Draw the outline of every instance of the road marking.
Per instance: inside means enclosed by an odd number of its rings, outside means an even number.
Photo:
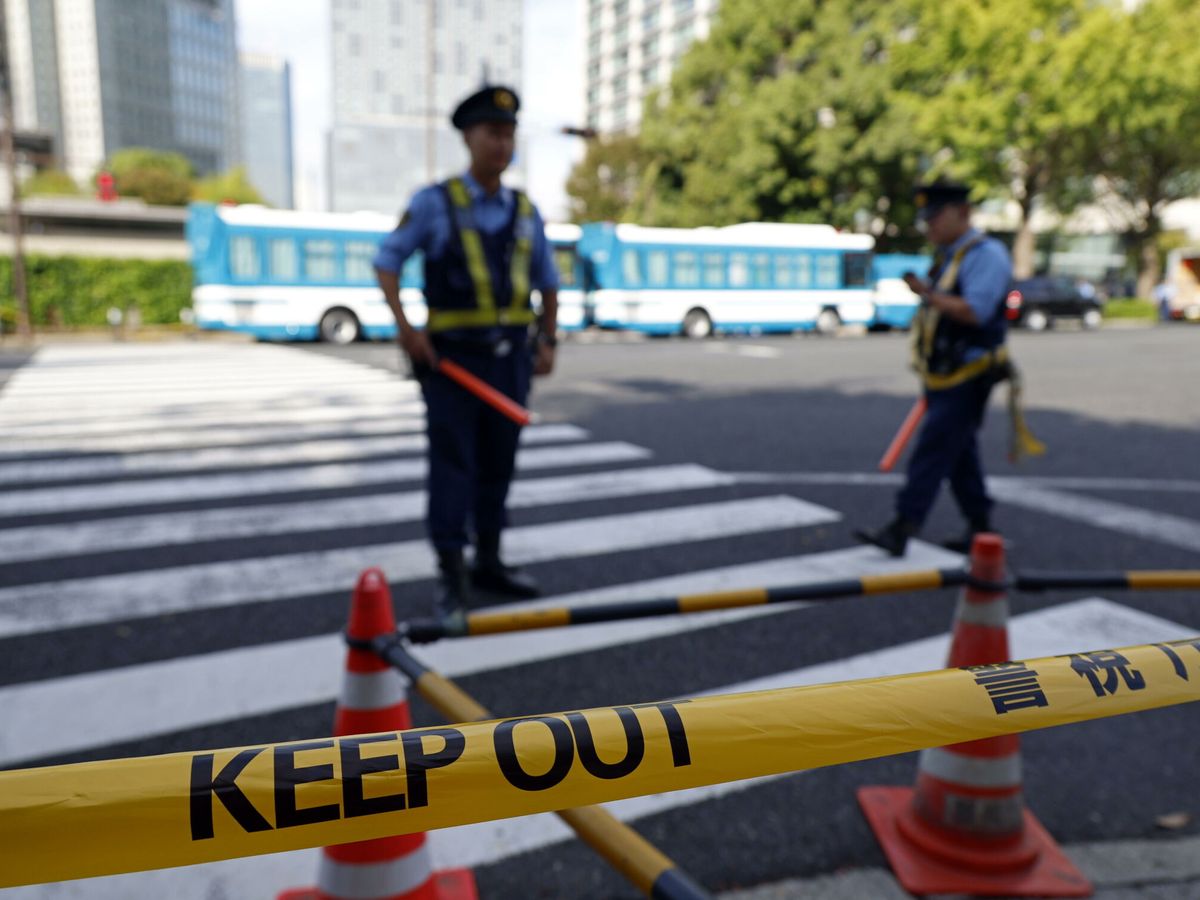
[[[996,497],[1003,502],[1074,521],[1079,523],[1145,539],[1195,552],[1200,551],[1200,521],[1147,510],[1127,505],[1019,483],[1003,482],[989,486]]]
[[[109,518],[86,522],[0,530],[0,558],[10,563],[41,559],[267,535],[300,533],[415,521],[425,516],[427,497],[423,490],[268,505]],[[716,487],[732,483],[727,477],[701,466],[685,464],[516,481],[509,494],[510,509]]]
[[[1009,485],[1032,488],[1038,487],[1089,490],[1136,491],[1141,492],[1148,491],[1200,493],[1200,480],[1168,479],[1051,476],[1024,477],[1020,476],[988,476],[988,485],[999,488]],[[784,484],[788,483],[822,485],[880,486],[897,486],[904,483],[905,475],[868,472],[737,472],[729,474],[741,483],[754,484]]]
[[[88,479],[113,479],[126,476],[194,472],[212,469],[281,466],[341,461],[424,451],[428,442],[424,433],[398,436],[392,435],[354,439],[334,438],[258,447],[232,447],[162,451],[124,455],[12,462],[0,462],[0,484],[26,484],[44,481],[66,481]],[[524,445],[532,445],[584,440],[588,433],[575,425],[557,424],[532,426],[523,430],[521,436]]]
[[[334,634],[213,653],[0,688],[0,765],[75,752],[206,725],[331,701],[337,696],[346,652],[341,634]],[[542,608],[567,604],[583,606],[615,601],[754,586],[776,586],[906,570],[910,566],[937,567],[957,565],[962,557],[917,541],[911,547],[912,559],[894,560],[867,548],[854,548],[720,568],[621,585],[503,607],[510,609]],[[690,616],[672,616],[551,631],[491,636],[418,648],[419,657],[447,675],[456,677],[713,627],[748,618],[781,613],[792,607],[774,606]],[[180,695],[195,696],[195,686],[202,686],[202,702],[180,703]]]
[[[135,896],[170,897],[174,900],[210,900],[215,897],[270,896],[285,888],[312,882],[320,851],[308,850],[219,862],[199,867],[163,870],[10,890],[12,900],[120,900]],[[1014,657],[1053,655],[1085,649],[1170,640],[1188,636],[1195,630],[1094,597],[1018,616],[1010,622]],[[434,831],[428,835],[435,868],[485,866],[573,838],[556,817],[546,814]],[[797,669],[780,677],[786,685],[809,684],[938,668],[944,659],[949,636],[940,635],[833,662]],[[614,802],[605,807],[624,822],[690,806],[762,785],[775,778],[802,777],[804,772]],[[716,688],[712,693],[730,693],[757,689],[761,679]]]
[[[0,493],[0,517],[56,513],[255,496],[304,491],[333,490],[392,482],[418,481],[425,477],[427,466],[424,458],[356,463],[338,463],[246,473],[199,475],[62,488],[40,488]],[[650,451],[624,442],[601,443],[544,447],[519,451],[517,461],[518,470],[549,469],[632,461],[651,457]]]
[[[376,564],[407,582],[434,576],[434,559],[425,539],[325,551],[271,556],[0,588],[0,638],[173,613],[203,610],[344,590],[362,569]],[[507,556],[517,564],[608,554],[838,521],[837,512],[791,497],[776,496],[583,519],[513,529],[505,534]]]

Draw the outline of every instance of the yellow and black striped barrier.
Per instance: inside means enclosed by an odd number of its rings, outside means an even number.
[[[1065,589],[1195,590],[1200,590],[1200,570],[1131,570],[1121,571],[1088,573],[1084,572],[1025,572],[1014,575],[1011,586],[1016,590],[1032,592],[1037,591]]]
[[[468,637],[681,614],[688,614],[800,601],[821,602],[860,596],[937,589],[967,584],[969,575],[963,569],[933,569],[901,573],[862,576],[857,578],[770,588],[754,588],[575,607],[472,613],[441,619],[415,619],[402,625],[402,634],[415,643],[427,643],[446,638]]]
[[[1200,642],[1196,639],[869,680],[513,718],[404,731],[0,772],[0,887],[170,867],[356,841],[577,807],[626,798],[832,765],[1118,715],[1200,700]]]

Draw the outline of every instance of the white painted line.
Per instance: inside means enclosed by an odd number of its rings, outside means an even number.
[[[1027,488],[1047,488],[1124,491],[1148,491],[1200,493],[1200,481],[1183,479],[1119,478],[1099,477],[1047,476],[1031,477],[989,476],[988,481],[989,487],[1013,486]],[[876,486],[890,486],[903,484],[905,475],[897,473],[853,472],[739,472],[731,473],[740,483],[843,485]]]
[[[381,403],[344,396],[335,400],[329,397],[308,398],[301,404],[288,403],[274,404],[264,408],[261,404],[228,404],[216,409],[206,409],[196,413],[176,411],[158,415],[114,417],[104,413],[100,418],[71,420],[61,418],[19,427],[5,427],[5,435],[14,439],[12,446],[21,447],[20,440],[40,440],[95,436],[136,439],[163,434],[178,434],[187,439],[195,439],[194,431],[239,426],[279,426],[352,421],[375,417],[413,418],[424,415],[424,405],[419,401],[392,401]]]
[[[121,742],[328,701],[337,697],[346,650],[340,633],[214,653],[0,688],[0,721],[7,723],[0,735],[0,765]],[[962,558],[918,541],[912,547],[913,559],[895,561],[867,548],[854,548],[714,569],[544,599],[532,604],[510,604],[505,609],[529,609],[563,605],[586,606],[616,601],[757,586],[770,587],[905,570],[913,566],[940,567],[959,564]],[[444,642],[417,650],[422,660],[447,675],[455,677],[718,626],[748,618],[779,613],[797,607],[780,605],[707,614],[675,616]],[[181,694],[197,701],[180,703]]]
[[[130,897],[170,897],[174,900],[210,900],[214,897],[254,896],[269,897],[283,889],[312,883],[320,851],[311,850],[233,860],[198,866],[15,889],[5,894],[15,900],[120,900]],[[1088,649],[1169,640],[1190,636],[1191,629],[1095,597],[1016,617],[1010,624],[1015,658],[1056,654]],[[572,835],[555,816],[544,814],[434,831],[428,835],[435,868],[484,866],[570,839]],[[851,658],[802,668],[778,676],[781,686],[820,683],[863,677],[875,677],[940,667],[949,639],[944,635],[899,645]],[[674,809],[684,808],[788,776],[776,776],[619,801],[605,807],[625,822]],[[762,680],[727,685],[712,693],[732,693],[759,689]],[[340,665],[341,647],[331,660]]]
[[[390,384],[398,382],[396,375],[382,371],[336,370],[317,371],[301,370],[278,372],[263,368],[246,368],[231,371],[223,366],[219,371],[201,370],[184,372],[166,366],[154,371],[134,373],[117,378],[100,371],[72,383],[52,382],[28,378],[20,382],[6,384],[5,396],[7,404],[15,401],[82,405],[96,401],[98,394],[145,396],[168,393],[202,392],[216,394],[249,390],[268,391],[286,391],[305,387]]]
[[[990,488],[998,499],[1007,503],[1083,524],[1145,539],[1195,552],[1200,552],[1200,521],[1147,510],[1127,505],[1019,483],[1001,482],[989,484]]]
[[[142,548],[192,544],[203,541],[307,532],[415,521],[425,516],[427,497],[424,490],[368,496],[253,506],[111,518],[85,522],[0,530],[0,558],[11,563]],[[509,507],[520,508],[708,488],[730,484],[728,477],[697,465],[673,465],[516,481],[509,494]]]
[[[229,447],[150,452],[135,454],[64,459],[6,462],[0,461],[0,485],[88,479],[115,479],[123,476],[197,472],[209,469],[266,467],[341,461],[424,451],[428,441],[423,433],[350,439],[334,438],[258,447]],[[584,440],[588,433],[572,424],[530,426],[522,431],[522,442],[529,445]]]
[[[363,569],[375,564],[409,582],[435,575],[434,557],[424,539],[404,542],[175,567],[157,570],[0,588],[0,638],[186,611],[204,610],[345,589]],[[791,497],[777,496],[576,520],[513,529],[505,534],[506,554],[515,564],[584,557],[805,526],[838,520],[838,513]]]
[[[427,467],[424,458],[356,463],[333,463],[306,467],[245,473],[178,476],[172,478],[68,487],[40,488],[0,493],[0,517],[55,513],[254,496],[303,491],[332,490],[391,482],[416,481],[425,478]],[[519,451],[517,468],[523,470],[558,468],[629,461],[648,458],[651,451],[622,442],[556,446]]]

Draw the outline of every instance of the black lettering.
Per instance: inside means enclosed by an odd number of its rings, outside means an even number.
[[[1167,644],[1155,644],[1154,646],[1159,649],[1169,658],[1173,665],[1176,674],[1183,680],[1189,680],[1189,674],[1180,656]]]
[[[619,779],[635,771],[644,758],[645,743],[640,724],[634,711],[627,707],[618,707],[613,709],[620,720],[627,740],[627,750],[624,758],[615,763],[605,763],[599,758],[590,726],[583,714],[578,712],[565,713],[574,734],[580,761],[585,769],[595,777],[603,779]]]
[[[394,735],[372,735],[368,736],[340,739],[339,744],[343,783],[343,803],[344,815],[346,819],[403,810],[407,807],[405,797],[402,793],[369,798],[364,797],[363,775],[394,771],[399,771],[399,758],[397,754],[383,755],[366,759],[362,758],[360,750],[362,744],[395,740]]]
[[[659,710],[663,717],[666,726],[673,759],[673,766],[677,768],[691,765],[690,751],[684,726],[681,718],[675,707],[688,701],[678,701],[646,704],[634,708],[654,708]]]
[[[244,769],[264,748],[243,749],[213,778],[214,753],[195,754],[192,762],[190,792],[190,812],[192,840],[212,839],[214,835],[212,796],[216,797],[245,832],[251,833],[271,830],[271,825],[255,808],[237,786],[236,779]]]
[[[465,748],[465,738],[459,730],[452,728],[433,728],[415,732],[401,733],[407,783],[409,808],[415,809],[428,806],[427,771],[448,766],[460,758]],[[442,737],[444,743],[441,749],[433,753],[426,753],[423,746],[423,737]]]
[[[500,769],[511,785],[525,791],[537,791],[549,789],[560,783],[570,771],[574,760],[574,744],[569,726],[561,719],[545,716],[536,716],[505,721],[496,726],[494,734],[494,745]],[[518,724],[534,722],[543,723],[549,730],[553,739],[555,755],[549,771],[540,775],[531,775],[522,768],[514,743],[513,733]]]
[[[295,763],[295,755],[306,750],[329,749],[333,747],[333,740],[323,740],[291,745],[282,745],[275,748],[275,795],[276,827],[280,829],[336,820],[340,817],[339,805],[335,804],[299,809],[296,805],[296,788],[300,785],[333,779],[333,764],[329,763],[297,767]]]

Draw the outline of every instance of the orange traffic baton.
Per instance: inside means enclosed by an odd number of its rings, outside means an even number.
[[[924,395],[916,400],[882,457],[878,467],[881,472],[891,472],[916,430],[926,412],[927,402]]]
[[[520,426],[528,425],[534,420],[531,412],[456,363],[443,358],[437,362],[437,371],[454,381],[466,390]]]

